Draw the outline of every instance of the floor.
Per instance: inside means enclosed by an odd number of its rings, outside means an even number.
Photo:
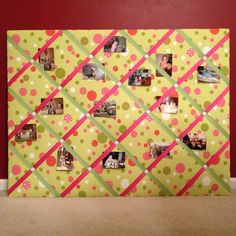
[[[36,236],[40,235],[44,236],[51,235],[64,235],[68,236],[75,235],[94,235],[99,236],[112,235],[132,235],[185,236],[236,236],[236,192],[233,192],[231,196],[225,197],[160,197],[98,198],[94,198],[46,199],[40,198],[16,199],[8,198],[4,192],[0,192],[0,236],[6,236],[19,235],[26,236],[31,235]]]

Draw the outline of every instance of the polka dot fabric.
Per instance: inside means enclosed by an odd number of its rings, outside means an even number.
[[[8,42],[7,70],[8,74],[8,89],[9,197],[75,197],[100,196],[192,196],[226,195],[230,193],[229,183],[230,179],[229,114],[229,29],[141,30],[27,30],[7,32]],[[125,152],[125,169],[103,169],[103,158],[111,151],[116,152]],[[59,145],[64,145],[73,155],[74,169],[65,171],[57,171]],[[112,118],[98,117],[94,116],[96,103],[101,101],[116,101],[116,116]],[[129,77],[139,69],[150,69],[151,86],[135,86],[128,84]],[[183,141],[183,137],[189,133],[204,134],[206,138],[206,148],[202,150],[190,149]],[[43,98],[48,102],[54,98],[63,98],[63,114],[56,115],[43,114]],[[161,101],[157,97],[168,97],[178,98],[178,113],[161,113],[159,108]],[[220,78],[220,83],[199,83],[199,66],[210,67]],[[15,137],[21,128],[28,124],[36,124],[36,140],[16,141]],[[125,38],[125,52],[106,53],[104,47],[116,36]],[[84,79],[83,68],[88,62],[95,65],[104,73],[103,79]],[[161,69],[156,57],[160,54],[171,55],[171,76],[165,71],[160,71],[162,77],[156,74]],[[168,149],[163,151],[161,155],[155,158],[151,158],[150,149],[152,143],[168,143]],[[42,67],[41,61],[43,52],[49,55],[53,52],[53,61],[51,68]]]

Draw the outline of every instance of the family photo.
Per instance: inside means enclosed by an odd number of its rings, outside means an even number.
[[[39,57],[39,64],[43,67],[45,71],[54,71],[56,68],[54,58],[54,48],[47,48]],[[40,50],[39,48],[38,50]]]
[[[213,70],[209,67],[199,66],[198,67],[198,78],[197,76],[198,82],[203,83],[219,83],[220,81],[220,76]],[[221,68],[219,67],[218,67],[219,69]]]
[[[36,124],[27,124],[25,125],[17,132],[15,136],[15,140],[16,142],[29,141],[33,141],[37,140],[37,135]],[[17,125],[14,127],[17,128]]]
[[[139,69],[137,70],[130,76],[128,81],[128,85],[133,86],[150,86],[151,84],[151,70],[149,69]]]
[[[150,146],[150,159],[154,159],[158,157],[167,149],[170,144],[171,143],[165,142],[157,142],[155,143],[151,143]],[[166,155],[168,156],[171,154],[169,153]]]
[[[106,52],[111,53],[119,53],[126,52],[126,38],[122,36],[113,36],[113,38],[105,44],[104,49],[105,54]]]
[[[102,104],[94,113],[94,117],[99,117],[112,118],[116,117],[116,101],[112,100],[113,101],[107,101]],[[96,105],[98,101],[94,101],[94,105]]]
[[[72,170],[74,167],[73,163],[74,159],[73,155],[69,152],[67,151],[65,147],[61,145],[58,149],[57,156],[57,165],[56,169],[59,170]]]
[[[161,68],[170,76],[172,76],[172,54],[157,54],[156,56],[157,64],[160,65]],[[159,77],[163,77],[163,76],[157,69],[156,74],[156,76]]]
[[[178,97],[173,97],[167,96],[169,97],[166,97],[164,101],[159,105],[157,109],[158,109],[159,112],[164,113],[176,114],[178,111]],[[156,98],[157,100],[161,98],[161,96],[156,96]]]
[[[190,149],[197,150],[206,150],[206,136],[202,133],[199,134],[195,133],[191,133],[187,134],[183,139],[183,141]]]
[[[95,64],[89,63],[85,65],[82,70],[83,79],[86,80],[104,80],[105,78],[105,73]]]
[[[54,98],[52,99],[45,105],[41,111],[41,115],[59,115],[63,114],[64,105],[63,104],[63,98]],[[44,98],[42,98],[41,101],[41,103],[46,99]]]
[[[103,162],[103,168],[110,169],[116,169],[125,168],[125,152],[112,152],[110,153],[104,158],[102,162]]]

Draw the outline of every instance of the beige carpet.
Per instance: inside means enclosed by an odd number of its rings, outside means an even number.
[[[135,235],[192,236],[236,236],[236,191],[230,197],[151,197],[147,198],[143,197],[135,198],[96,198],[44,199],[40,198],[22,199],[8,199],[4,193],[0,193],[0,235],[5,236],[20,235],[24,236],[51,235],[62,235],[66,236],[75,235],[81,236],[88,235],[95,235],[100,236],[111,235]]]

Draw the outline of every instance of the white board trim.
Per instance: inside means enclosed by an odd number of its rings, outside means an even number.
[[[230,185],[232,190],[236,190],[236,177],[232,178],[230,180]]]
[[[0,191],[3,190],[7,190],[8,186],[7,181],[8,183],[7,179],[0,179]]]
[[[0,179],[0,191],[7,190],[8,186],[7,181],[8,183],[7,179]],[[230,185],[232,190],[236,190],[236,177],[232,178],[230,180]]]

